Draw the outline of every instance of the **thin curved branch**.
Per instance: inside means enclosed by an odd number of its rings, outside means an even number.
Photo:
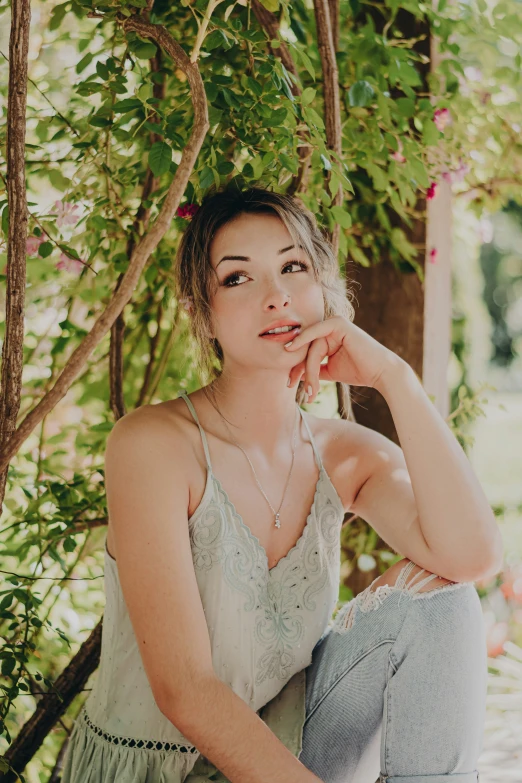
[[[111,329],[109,369],[110,406],[116,420],[122,417],[126,411],[123,393],[123,379],[124,375],[123,362],[123,346],[125,329],[124,310],[118,316]],[[127,257],[131,257],[136,243],[135,236],[139,236],[140,230],[147,230],[150,218],[150,208],[143,205],[157,189],[159,184],[159,177],[155,177],[149,166],[144,177],[141,200],[127,244]],[[150,61],[151,73],[160,73],[162,65],[162,49],[158,49],[157,53]],[[165,99],[165,78],[159,83],[153,82],[153,98],[160,100]],[[156,142],[161,140],[161,136],[151,130],[149,137],[151,146]],[[155,113],[150,122],[158,125],[158,117]],[[123,276],[119,277],[116,287],[116,291],[121,284]]]
[[[0,471],[5,470],[8,462],[47,413],[52,410],[65,395],[81,371],[86,361],[96,348],[130,299],[149,257],[169,228],[184,193],[209,126],[208,109],[204,85],[197,65],[191,62],[182,48],[163,26],[152,24],[141,16],[137,15],[120,20],[125,32],[133,31],[156,42],[186,74],[191,90],[191,95],[194,111],[194,123],[191,135],[182,153],[181,159],[158,216],[150,229],[140,240],[133,252],[126,272],[119,288],[114,294],[106,309],[100,316],[89,333],[73,353],[54,386],[26,417],[0,452]]]
[[[54,725],[62,716],[78,693],[83,689],[90,676],[99,664],[103,617],[66,668],[53,684],[53,690],[45,693],[45,698],[41,698],[34,713],[21,729],[17,737],[5,753],[4,758],[18,773],[22,771],[37,751]],[[11,770],[0,777],[1,783],[13,783],[17,778]]]

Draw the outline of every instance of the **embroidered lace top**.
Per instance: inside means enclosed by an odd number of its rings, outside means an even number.
[[[338,598],[340,571],[340,530],[344,514],[342,503],[323,465],[302,409],[298,406],[312,445],[319,472],[313,502],[302,533],[294,547],[270,569],[264,547],[241,518],[212,469],[206,436],[188,395],[180,393],[200,430],[207,468],[206,486],[200,503],[188,521],[193,561],[211,643],[213,665],[216,675],[257,712],[295,756],[300,753],[305,710],[305,668],[309,665],[313,648],[329,626]],[[65,756],[62,783],[177,783],[185,781],[227,780],[191,743],[157,707],[144,668],[119,582],[116,562],[105,547],[105,605],[100,663],[91,692],[75,722]]]

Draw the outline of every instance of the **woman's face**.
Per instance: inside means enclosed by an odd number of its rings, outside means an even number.
[[[291,334],[277,339],[265,338],[259,336],[281,318],[296,321],[303,329],[324,319],[323,286],[315,280],[311,262],[303,249],[292,247],[293,241],[282,220],[277,216],[261,214],[242,214],[217,232],[211,243],[210,259],[218,279],[218,285],[211,299],[214,334],[222,347],[226,363],[272,368],[280,364],[286,371],[295,364],[296,357],[284,350],[284,343],[291,339]]]

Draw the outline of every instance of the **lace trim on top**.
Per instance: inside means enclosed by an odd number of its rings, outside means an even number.
[[[425,568],[418,572],[407,584],[407,578],[416,565],[413,561],[409,561],[401,570],[395,584],[378,586],[375,591],[370,590],[374,583],[379,577],[354,598],[342,607],[334,620],[332,630],[337,633],[342,634],[348,631],[354,626],[357,608],[364,613],[377,609],[388,596],[397,592],[407,595],[414,599],[426,598],[443,591],[445,592],[472,584],[467,582],[450,582],[430,591],[420,592],[421,588],[432,580],[438,578],[438,574],[432,573],[423,579],[413,584],[425,571]]]
[[[105,731],[91,721],[84,708],[79,716],[88,728],[105,741],[121,747],[172,752],[182,752],[199,755],[199,751],[195,746],[164,741],[140,739],[111,734]]]

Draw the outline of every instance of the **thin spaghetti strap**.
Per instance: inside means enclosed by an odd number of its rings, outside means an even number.
[[[202,427],[200,423],[196,412],[194,407],[192,403],[188,397],[185,392],[180,392],[179,397],[182,397],[186,403],[195,421],[199,428],[201,435],[203,447],[204,450],[208,468],[212,473],[212,469],[208,444],[205,432]]]
[[[304,416],[304,413],[301,407],[297,404],[299,410],[303,421],[307,430],[314,452],[318,466],[322,471],[323,467],[322,460],[319,452],[317,448],[309,426]]]

